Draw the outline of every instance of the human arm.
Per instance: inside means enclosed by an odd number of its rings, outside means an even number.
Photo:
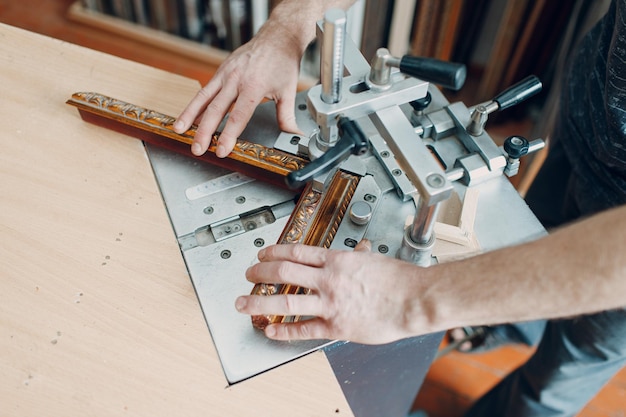
[[[311,1],[283,0],[272,12],[268,20],[251,40],[233,52],[221,65],[213,77],[197,94],[178,117],[174,126],[175,132],[184,133],[197,119],[199,123],[192,146],[192,153],[199,156],[206,152],[213,134],[224,117],[232,106],[228,119],[220,136],[216,153],[218,157],[226,157],[233,148],[237,139],[249,121],[257,105],[265,98],[275,101],[277,108],[277,118],[280,129],[291,132],[298,132],[294,111],[294,106],[301,58],[308,44],[315,38],[315,23],[322,18],[325,10],[332,7],[348,8],[355,0],[337,0]]]
[[[405,262],[360,250],[354,252],[336,251],[301,245],[278,245],[269,247],[258,253],[261,262],[249,268],[245,276],[252,282],[288,282],[313,289],[313,295],[242,296],[237,299],[236,306],[241,313],[252,314],[311,315],[317,318],[292,324],[277,324],[268,326],[265,331],[268,337],[285,340],[327,338],[374,344],[389,342],[403,338],[463,326],[496,324],[545,318],[556,318],[595,312],[625,306],[626,302],[626,217],[625,205],[563,228],[540,240],[491,252],[464,260],[422,268]]]

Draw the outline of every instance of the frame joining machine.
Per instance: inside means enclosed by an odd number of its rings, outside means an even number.
[[[469,107],[460,102],[450,104],[433,84],[459,90],[465,81],[464,65],[411,56],[395,57],[382,47],[369,63],[346,34],[346,12],[332,8],[318,25],[318,39],[321,43],[321,83],[296,96],[296,123],[306,135],[295,135],[277,130],[274,104],[261,104],[241,137],[255,141],[240,140],[229,157],[221,159],[214,157],[218,133],[203,158],[192,157],[188,149],[195,133],[195,126],[182,135],[173,132],[173,117],[96,93],[75,93],[68,103],[77,107],[84,119],[144,140],[167,210],[228,382],[237,383],[323,347],[355,416],[406,415],[440,344],[442,334],[425,335],[378,347],[324,340],[285,342],[269,341],[258,329],[272,322],[306,319],[297,317],[267,316],[249,318],[236,312],[233,299],[242,294],[308,293],[306,288],[268,283],[252,287],[244,278],[244,271],[255,262],[258,249],[270,243],[301,243],[349,251],[364,237],[370,240],[375,251],[426,267],[445,258],[437,253],[437,223],[452,211],[450,201],[461,200],[470,192],[477,196],[471,223],[474,253],[534,239],[546,233],[506,177],[517,174],[520,157],[544,147],[544,142],[511,135],[500,148],[484,130],[489,114],[512,106],[539,92],[542,84],[532,75],[488,102]]]

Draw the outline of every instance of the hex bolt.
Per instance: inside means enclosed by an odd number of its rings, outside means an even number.
[[[258,238],[254,240],[254,246],[256,247],[260,247],[264,246],[264,239],[260,238]]]
[[[220,257],[223,259],[227,259],[231,257],[231,252],[228,250],[224,250],[220,253]]]
[[[388,253],[389,249],[387,245],[379,245],[378,248],[379,253],[384,254]]]

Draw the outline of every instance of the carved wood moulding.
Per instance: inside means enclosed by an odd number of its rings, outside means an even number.
[[[196,132],[197,126],[193,126],[183,134],[176,133],[173,128],[175,118],[164,114],[94,92],[76,92],[66,103],[78,108],[81,116],[85,120],[178,152],[192,156],[189,146],[192,142]],[[227,158],[222,159],[215,156],[219,133],[214,134],[207,152],[202,158],[207,160],[213,164],[241,172],[247,175],[285,187],[284,178],[291,172],[303,168],[308,162],[307,160],[278,150],[242,140],[238,140],[233,150]]]
[[[66,103],[78,108],[82,118],[87,121],[180,153],[191,155],[190,147],[196,132],[195,125],[183,134],[176,133],[173,129],[175,118],[164,114],[97,93],[89,92],[77,92]],[[305,187],[297,204],[277,243],[281,244],[298,243],[326,248],[330,247],[360,180],[359,176],[339,170],[333,176],[329,185],[323,193],[313,190],[311,184]],[[309,161],[284,152],[250,142],[239,140],[230,155],[225,158],[216,158],[215,153],[219,133],[216,133],[207,152],[202,158],[215,165],[239,172],[284,187],[286,176],[291,172],[303,168]],[[269,296],[275,294],[311,294],[309,289],[291,285],[273,284],[256,284],[250,294]],[[262,329],[271,323],[299,321],[300,317],[288,316],[264,315],[251,317],[253,326]]]
[[[333,177],[330,184],[323,194],[312,189],[310,183],[305,189],[299,201],[283,231],[277,243],[282,244],[299,243],[326,248],[330,247],[340,224],[344,217],[361,177],[338,170]],[[269,296],[276,294],[310,294],[310,289],[287,284],[256,284],[250,294]],[[254,327],[261,329],[272,323],[293,322],[301,319],[296,316],[260,315],[251,317]]]

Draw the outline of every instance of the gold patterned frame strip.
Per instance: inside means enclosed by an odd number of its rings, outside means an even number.
[[[141,139],[145,141],[183,154],[192,155],[188,146],[192,143],[197,127],[193,126],[183,134],[176,133],[173,129],[175,118],[164,114],[94,92],[76,92],[66,103],[78,108],[82,118],[87,121]],[[214,164],[228,169],[237,171],[261,180],[285,187],[284,179],[289,173],[303,168],[309,161],[281,151],[250,142],[239,140],[228,157],[223,159],[215,156],[219,133],[215,133],[207,152],[202,158]]]
[[[173,125],[175,118],[116,99],[101,94],[90,92],[74,93],[66,103],[77,107],[84,120],[190,156],[189,146],[192,142],[196,132],[196,126],[192,126],[187,132],[180,134],[174,132]],[[310,184],[305,188],[293,213],[278,240],[279,244],[299,243],[326,248],[330,247],[360,180],[359,176],[337,170],[324,194],[314,190]],[[285,187],[284,179],[291,172],[303,168],[309,161],[284,152],[253,143],[239,140],[228,157],[222,159],[215,156],[218,134],[214,135],[208,150],[203,158],[216,165]],[[289,294],[310,294],[310,289],[291,285],[267,284],[256,284],[251,293],[258,295]],[[253,326],[262,329],[271,323],[300,321],[298,316],[263,315],[252,317]]]
[[[330,247],[360,180],[358,176],[341,171],[337,171],[333,177],[330,184],[323,194],[313,190],[310,183],[305,189],[296,207],[278,240],[279,244],[299,243],[326,248]],[[276,294],[310,294],[310,289],[286,284],[256,284],[250,294],[269,296]],[[294,322],[301,319],[297,316],[262,315],[252,316],[252,322],[254,327],[262,329],[271,323]]]

